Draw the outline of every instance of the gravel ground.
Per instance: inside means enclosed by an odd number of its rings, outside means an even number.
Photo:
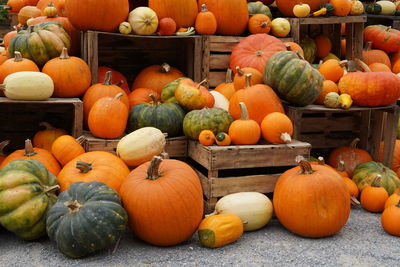
[[[276,219],[272,220],[267,226],[258,231],[245,233],[237,242],[218,249],[209,249],[201,247],[195,235],[188,241],[180,245],[172,247],[157,247],[146,244],[136,239],[128,230],[124,235],[115,254],[111,254],[111,250],[101,252],[82,259],[70,259],[62,255],[47,238],[34,242],[28,242],[22,241],[4,229],[0,230],[0,266],[114,266],[204,266],[259,266],[263,265],[306,266],[399,266],[400,258],[399,248],[400,239],[386,234],[380,225],[380,214],[367,213],[360,208],[353,208],[349,220],[346,225],[339,233],[332,237],[321,239],[308,239],[297,236],[284,229]]]

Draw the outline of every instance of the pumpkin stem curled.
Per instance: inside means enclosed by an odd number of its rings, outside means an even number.
[[[23,59],[21,53],[19,51],[15,51],[14,54],[14,62],[21,62]]]
[[[52,125],[46,122],[41,122],[40,121],[39,126],[41,126],[45,127],[45,130],[50,130],[55,129]]]
[[[59,57],[61,59],[69,59],[68,50],[66,47],[63,47],[62,51]]]
[[[360,205],[360,203],[356,197],[352,196],[351,195],[350,200],[352,205]]]
[[[0,156],[6,156],[3,151],[6,146],[10,143],[10,140],[5,140],[1,142],[0,143]]]
[[[103,85],[111,85],[112,83],[111,84],[112,78],[112,71],[107,71],[105,75],[105,81],[104,79]]]
[[[285,143],[288,144],[286,143],[290,143],[292,142],[291,135],[290,137],[289,133],[285,132],[286,133],[281,133],[280,139]]]
[[[161,65],[161,69],[160,67],[159,72],[164,73],[169,73],[171,68],[169,64],[168,63],[164,63]]]
[[[241,118],[239,119],[244,120],[249,120],[249,116],[246,104],[243,102],[239,102],[239,103]]]
[[[359,138],[356,138],[350,143],[349,147],[352,148],[357,148],[357,146],[360,140]]]
[[[377,174],[371,185],[373,187],[380,187],[382,176],[379,174]]]
[[[200,87],[201,86],[208,81],[206,77],[205,79],[200,82],[197,87],[198,90]]]
[[[82,206],[82,204],[81,204],[76,200],[72,201],[69,201],[64,203],[65,206],[69,208],[69,213],[73,214],[74,213],[78,212]]]
[[[310,163],[304,160],[301,160],[299,163],[300,168],[301,170],[301,174],[311,174],[315,171],[312,168]]]
[[[147,172],[147,178],[151,180],[155,180],[159,178],[161,176],[159,171],[159,167],[163,159],[159,156],[155,156],[153,157]]]
[[[226,74],[225,83],[232,83],[232,69],[228,68]]]
[[[80,170],[80,172],[85,174],[86,173],[87,173],[93,169],[92,166],[92,164],[90,163],[85,162],[81,161],[77,161],[76,164],[76,168]]]
[[[32,143],[30,139],[26,139],[25,142],[25,151],[24,156],[29,157],[31,157],[37,154],[34,150],[33,147]]]

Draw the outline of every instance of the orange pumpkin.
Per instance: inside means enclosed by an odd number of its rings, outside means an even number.
[[[361,206],[366,210],[372,212],[382,212],[384,209],[386,200],[389,198],[388,194],[385,188],[380,186],[380,182],[381,176],[378,174],[372,184],[365,187],[362,189],[360,198]]]
[[[345,182],[349,192],[349,193],[352,198],[352,202],[353,200],[356,204],[357,202],[356,200],[359,194],[359,191],[357,185],[353,180],[348,177],[343,177],[343,179]]]
[[[330,0],[329,3],[333,6],[334,10],[333,14],[336,16],[346,16],[350,13],[352,5],[352,4],[351,0]]]
[[[321,59],[327,56],[331,51],[332,47],[332,43],[330,39],[325,35],[319,35],[313,39],[315,43],[317,48],[316,53],[317,57],[318,57]]]
[[[5,158],[0,165],[0,169],[6,165],[10,162],[15,160],[32,159],[37,160],[43,164],[48,170],[48,171],[57,176],[61,169],[59,164],[52,154],[47,150],[39,148],[34,148],[31,141],[28,138],[25,142],[25,149],[17,150],[12,153]]]
[[[127,79],[123,74],[118,71],[108,67],[102,66],[101,65],[98,69],[98,83],[101,83],[105,81],[106,79],[106,73],[109,71],[111,71],[112,76],[111,83],[117,85],[123,89],[127,95],[129,95],[131,91],[130,91]]]
[[[148,0],[148,6],[156,12],[159,20],[165,17],[171,18],[176,22],[177,28],[193,26],[195,24],[195,20],[198,12],[196,0],[172,0],[168,1],[160,0]]]
[[[339,90],[337,86],[333,81],[329,80],[324,80],[322,90],[319,96],[314,103],[317,104],[323,105],[325,97],[328,93],[333,92],[339,93]]]
[[[65,0],[39,0],[36,6],[37,8],[41,10],[41,14],[44,16],[45,15],[44,12],[45,8],[51,3],[55,6],[58,12],[58,16],[61,16],[66,17],[65,2]]]
[[[16,51],[15,53],[15,57],[7,60],[3,62],[4,63],[0,65],[0,83],[3,83],[4,79],[10,74],[17,72],[24,71],[31,71],[38,72],[40,71],[37,65],[32,60],[24,58],[23,59],[20,53],[21,52]]]
[[[86,62],[81,59],[77,57],[71,56],[68,55],[67,48],[64,47],[61,54],[59,58],[54,58],[48,61],[43,67],[42,72],[45,73],[51,77],[54,83],[54,90],[53,97],[76,97],[82,95],[89,87],[91,83],[91,73],[89,67]]]
[[[245,86],[246,74],[250,73],[252,74],[251,79],[250,85],[261,84],[263,83],[263,76],[261,72],[254,68],[250,67],[240,68],[238,65],[236,68],[236,73],[235,73],[233,82],[236,91],[244,88]]]
[[[199,177],[191,167],[185,163],[177,160],[165,159],[157,156],[150,162],[144,163],[131,172],[125,182],[121,185],[120,194],[124,207],[128,214],[130,227],[135,235],[141,239],[151,244],[159,246],[169,246],[178,244],[189,239],[197,229],[203,216],[203,195]]]
[[[9,32],[4,35],[3,40],[3,44],[5,49],[7,50],[9,44],[12,38],[16,35],[17,35],[18,32],[20,28],[19,28],[15,26],[14,27],[15,30]]]
[[[34,136],[33,141],[33,146],[38,148],[42,148],[47,150],[50,151],[53,143],[59,136],[67,134],[67,132],[63,129],[59,129],[55,128],[48,123],[46,122],[42,122],[38,125],[40,126],[44,126],[46,128],[43,130],[41,130],[37,132]]]
[[[214,35],[217,29],[217,22],[215,17],[213,13],[209,11],[208,10],[205,4],[204,3],[201,7],[201,12],[198,13],[195,22],[195,27],[196,31],[198,34],[207,35]]]
[[[227,100],[231,100],[230,99],[235,92],[236,90],[234,84],[232,80],[232,71],[229,67],[227,70],[226,77],[226,79],[224,83],[219,84],[215,89],[215,91],[219,92],[227,98]]]
[[[333,59],[329,59],[321,64],[319,67],[319,72],[323,75],[326,80],[330,80],[336,83],[337,83],[344,74],[344,70],[343,67],[344,67],[346,63],[345,61],[341,62],[336,61],[338,60]]]
[[[390,234],[396,236],[400,236],[400,224],[398,223],[400,220],[400,202],[399,202],[395,205],[391,206],[384,210],[381,216],[381,224],[385,231]]]
[[[392,195],[391,194],[387,200],[386,200],[385,204],[384,209],[386,209],[391,206],[397,205],[399,203],[400,199],[400,193],[398,190],[397,192],[395,191]]]
[[[395,142],[392,159],[392,163],[390,168],[393,170],[398,174],[396,175],[400,175],[400,140],[396,140]],[[380,146],[379,157],[378,161],[381,162],[382,162],[383,158],[384,142],[381,142]]]
[[[65,166],[68,162],[72,160],[78,156],[85,153],[85,151],[83,147],[82,148],[82,143],[84,139],[82,135],[81,138],[76,139],[73,137],[69,135],[62,135],[57,138],[53,143],[51,148],[51,152],[61,165],[61,166]]]
[[[216,139],[215,135],[214,134],[211,130],[202,130],[199,135],[199,143],[205,146],[209,146],[213,145]]]
[[[8,0],[6,6],[8,8],[4,8],[7,9],[9,13],[18,13],[25,5],[25,0]]]
[[[292,122],[288,116],[283,113],[277,112],[272,112],[264,117],[261,124],[262,135],[265,140],[271,143],[283,144],[284,143],[289,143],[292,141],[291,137],[293,134],[293,126]]]
[[[239,105],[241,114],[241,118],[232,122],[229,128],[228,134],[231,138],[231,142],[236,145],[252,145],[257,144],[259,140],[261,135],[261,130],[259,124],[254,120],[249,119],[248,112],[245,103],[239,101]]]
[[[373,63],[381,63],[387,65],[390,69],[391,67],[391,62],[389,57],[384,51],[377,49],[373,49],[371,48],[372,44],[372,42],[366,42],[365,46],[362,53],[362,60],[365,64],[370,65]]]
[[[177,69],[171,66],[166,63],[161,64],[163,65],[154,65],[147,67],[140,72],[136,77],[132,85],[131,89],[133,90],[137,88],[148,88],[152,89],[161,95],[162,90],[165,85],[181,77],[184,77],[183,73]]]
[[[248,22],[248,31],[252,34],[262,33],[267,34],[270,32],[272,25],[270,18],[267,15],[263,14],[256,14],[252,16],[251,16]]]
[[[111,187],[118,192],[119,192],[121,185],[128,175],[129,174],[129,170],[125,163],[118,157],[108,152],[102,151],[95,151],[82,154],[76,157],[65,165],[57,177],[58,182],[60,186],[60,190],[63,191],[67,190],[73,183],[80,182],[84,182],[99,181]]]
[[[376,62],[377,63],[373,63],[368,66],[372,72],[392,72],[392,70],[386,65],[385,64]]]
[[[0,164],[2,163],[7,156],[8,155],[4,154],[4,149],[10,142],[9,140],[5,140],[5,141],[0,142]]]
[[[288,51],[292,51],[296,53],[297,50],[304,58],[304,52],[301,46],[298,44],[294,42],[284,42],[284,44],[286,47]]]
[[[41,12],[37,7],[33,6],[23,6],[18,13],[18,22],[22,25],[26,25],[27,20],[31,18],[39,17],[41,14]]]
[[[151,102],[152,102],[152,98],[148,95],[152,94],[158,101],[160,99],[160,95],[155,91],[151,89],[145,88],[137,88],[130,93],[128,97],[129,101],[129,108],[130,110],[137,105],[140,104]]]
[[[310,6],[311,12],[313,12],[319,9],[319,7],[321,4],[329,2],[329,0],[276,0],[275,3],[281,13],[285,16],[290,17],[294,17],[293,9],[295,5],[300,4],[300,3],[307,4]]]

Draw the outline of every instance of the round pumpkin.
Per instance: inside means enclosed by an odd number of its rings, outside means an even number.
[[[240,119],[233,121],[230,126],[228,133],[231,138],[232,143],[236,145],[252,145],[257,144],[259,140],[261,135],[261,130],[259,124],[254,120],[249,119],[249,115],[246,106],[244,102],[239,102],[240,112],[241,114]]]
[[[7,3],[7,8],[4,9],[7,9],[9,13],[18,13],[26,4],[25,0],[8,0]]]
[[[393,29],[390,27],[382,25],[369,25],[364,30],[364,42],[372,42],[372,48],[377,48],[389,53],[397,52],[400,48],[400,31]]]
[[[49,209],[55,202],[57,198],[56,192],[59,187],[55,176],[49,172],[43,164],[36,160],[28,159],[16,160],[9,163],[0,170],[0,207],[0,225],[14,233],[21,238],[27,240],[34,240],[46,234],[46,226],[45,222],[47,213]]]
[[[351,0],[330,0],[329,3],[333,6],[334,10],[333,14],[336,16],[346,16],[350,13],[352,5],[352,4]]]
[[[146,242],[154,245],[163,246],[169,246],[178,244],[189,239],[197,229],[203,217],[203,198],[202,189],[199,178],[195,171],[187,164],[178,160],[166,159],[156,156],[152,160],[141,165],[131,172],[121,187],[120,195],[124,206],[128,213],[130,227],[135,235]]]
[[[326,80],[329,80],[335,83],[337,83],[344,74],[344,71],[343,66],[348,63],[346,61],[340,62],[338,60],[334,59],[328,59],[320,65],[318,69],[319,71],[323,76]]]
[[[98,83],[102,83],[106,81],[108,71],[111,71],[111,84],[114,84],[120,87],[124,90],[127,95],[131,92],[128,84],[127,79],[123,74],[116,70],[109,67],[103,66],[99,66],[98,69]]]
[[[370,212],[381,212],[385,209],[385,204],[389,196],[388,193],[385,188],[380,185],[381,175],[377,174],[375,178],[373,178],[372,183],[371,185],[368,185],[363,188],[361,192],[360,201],[362,207],[366,210]]]
[[[86,183],[79,182],[72,185],[68,190],[61,193],[57,201],[48,212],[46,222],[46,228],[50,239],[56,243],[58,249],[67,256],[73,258],[80,258],[96,251],[106,249],[116,243],[125,230],[128,222],[128,217],[126,212],[122,206],[120,198],[116,191],[101,182],[94,181]]]
[[[53,4],[56,9],[57,9],[59,17],[60,16],[66,17],[65,2],[67,0],[40,0],[38,1],[37,2],[36,7],[40,9],[42,13],[42,15],[45,15],[45,10],[48,6],[49,4]]]
[[[156,0],[148,0],[148,6],[157,13],[158,19],[163,19],[161,18],[167,17],[172,18],[176,23],[177,28],[185,27],[194,26],[196,17],[198,13],[197,5],[196,0],[174,0],[170,1]]]
[[[205,4],[201,5],[201,10],[198,14],[195,21],[195,28],[197,33],[203,35],[214,35],[217,29],[217,22],[215,17],[213,13],[209,11],[208,10]]]
[[[128,21],[130,24],[132,28],[133,32],[139,35],[150,35],[156,32],[158,25],[158,21],[157,14],[151,8],[147,7],[137,7],[129,13]]]
[[[14,56],[14,58],[8,59],[3,62],[0,66],[0,83],[3,83],[5,78],[10,74],[21,71],[29,71],[38,72],[40,71],[37,65],[32,61],[28,59],[22,57],[21,53],[17,51],[15,51]]]
[[[48,123],[46,122],[42,122],[38,125],[43,127],[44,125],[45,129],[39,131],[34,135],[33,142],[34,147],[46,149],[46,150],[51,151],[51,148],[53,143],[59,136],[67,134],[67,132],[63,129],[59,128],[55,128]]]
[[[232,71],[229,67],[227,70],[225,82],[218,85],[215,89],[215,90],[225,96],[227,100],[231,100],[230,99],[235,92],[236,90],[234,84],[232,80]]]
[[[384,208],[386,209],[387,208],[391,206],[397,205],[400,201],[400,194],[399,190],[396,189],[394,193],[390,195],[388,199],[386,200]]]
[[[310,6],[311,12],[313,12],[317,10],[321,4],[329,2],[328,0],[276,0],[275,3],[279,10],[284,16],[293,17],[294,17],[293,9],[295,5],[300,4],[300,3],[307,4]]]
[[[78,156],[84,153],[85,153],[85,151],[81,144],[84,140],[84,138],[80,138],[76,139],[73,137],[69,135],[62,135],[57,138],[52,144],[51,148],[51,152],[61,165],[61,166],[65,166],[68,162],[72,160]]]
[[[234,76],[233,83],[236,91],[245,88],[246,74],[250,73],[252,74],[250,82],[250,85],[261,84],[263,83],[263,76],[261,72],[255,68],[249,67],[240,68],[238,65],[236,68],[236,72]]]
[[[31,6],[27,5],[20,9],[20,10],[18,13],[18,22],[22,25],[26,25],[28,19],[38,17],[41,15],[41,10],[34,6]]]
[[[136,105],[141,104],[148,103],[152,101],[152,98],[148,95],[152,95],[158,100],[160,100],[160,98],[159,94],[155,91],[151,89],[145,88],[137,88],[130,93],[128,97],[129,103],[129,108],[130,110],[136,106]]]
[[[271,143],[279,143],[277,144],[289,143],[292,141],[291,137],[293,134],[293,124],[289,117],[282,113],[278,112],[273,112],[264,117],[262,121],[261,126],[262,135],[265,140]]]
[[[382,63],[386,65],[390,68],[391,68],[391,62],[389,57],[384,51],[377,49],[372,49],[372,42],[367,42],[363,50],[362,55],[362,60],[365,64],[370,65],[374,63]]]
[[[252,16],[251,16],[248,23],[248,29],[251,34],[263,33],[267,34],[270,32],[271,28],[271,22],[270,18],[266,15],[262,14],[256,14]]]
[[[384,230],[388,233],[395,236],[400,236],[400,228],[398,223],[400,219],[400,205],[398,202],[397,205],[391,206],[384,210],[381,216],[381,224]]]

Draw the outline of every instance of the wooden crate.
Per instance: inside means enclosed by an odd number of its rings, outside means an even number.
[[[202,36],[152,36],[126,35],[117,33],[113,33],[92,31],[82,32],[81,45],[81,54],[83,58],[88,64],[92,73],[92,83],[97,83],[97,72],[98,66],[106,66],[118,70],[126,76],[130,87],[137,74],[146,67],[152,65],[159,65],[165,62],[179,69],[187,76],[199,82],[201,77],[201,56]]]
[[[53,127],[65,129],[70,134],[75,137],[82,135],[83,115],[83,104],[81,100],[77,98],[53,98],[43,101],[18,101],[9,99],[5,97],[0,97],[0,140],[11,140],[10,144],[6,148],[6,152],[10,152],[24,147],[24,142],[27,138],[32,139],[35,133],[41,129],[39,123],[44,121],[50,123]]]
[[[364,25],[367,20],[367,15],[360,15],[358,16],[351,16],[339,17],[335,16],[327,17],[294,18],[287,18],[291,25],[291,35],[294,41],[298,43],[307,35],[312,38],[321,33],[329,36],[332,42],[332,52],[340,58],[341,38],[341,23],[346,23],[346,33],[345,37],[346,41],[346,59],[361,58],[363,46],[363,35]]]
[[[284,104],[286,112],[293,122],[294,126],[294,131],[293,138],[310,143],[313,149],[331,149],[343,146],[348,146],[353,139],[357,137],[360,139],[359,147],[368,151],[374,160],[378,160],[380,143],[383,139],[385,143],[383,157],[383,163],[390,167],[397,131],[397,124],[399,117],[399,107],[396,105],[392,105],[380,107],[361,107],[353,106],[348,110],[327,108],[320,105],[309,105],[305,107],[296,107]]]
[[[121,138],[115,139],[103,139],[95,137],[89,132],[84,132],[85,140],[83,144],[84,149],[88,152],[93,151],[106,151],[115,154],[117,145],[120,139]],[[183,136],[177,137],[166,138],[166,143],[165,150],[171,158],[185,158],[187,155],[187,138]]]
[[[282,172],[296,165],[295,158],[298,154],[308,158],[310,153],[311,145],[307,143],[301,142],[295,140],[290,144],[285,145],[269,144],[263,141],[256,145],[226,146],[203,146],[198,141],[188,140],[188,157],[193,161],[192,165],[197,171],[201,180],[205,202],[205,208],[206,212],[212,211],[218,198],[232,193],[250,191],[265,193],[272,192],[277,179]]]
[[[400,16],[379,15],[377,15],[367,14],[367,25],[374,25],[379,24],[389,26],[393,28],[394,29],[400,30]]]

